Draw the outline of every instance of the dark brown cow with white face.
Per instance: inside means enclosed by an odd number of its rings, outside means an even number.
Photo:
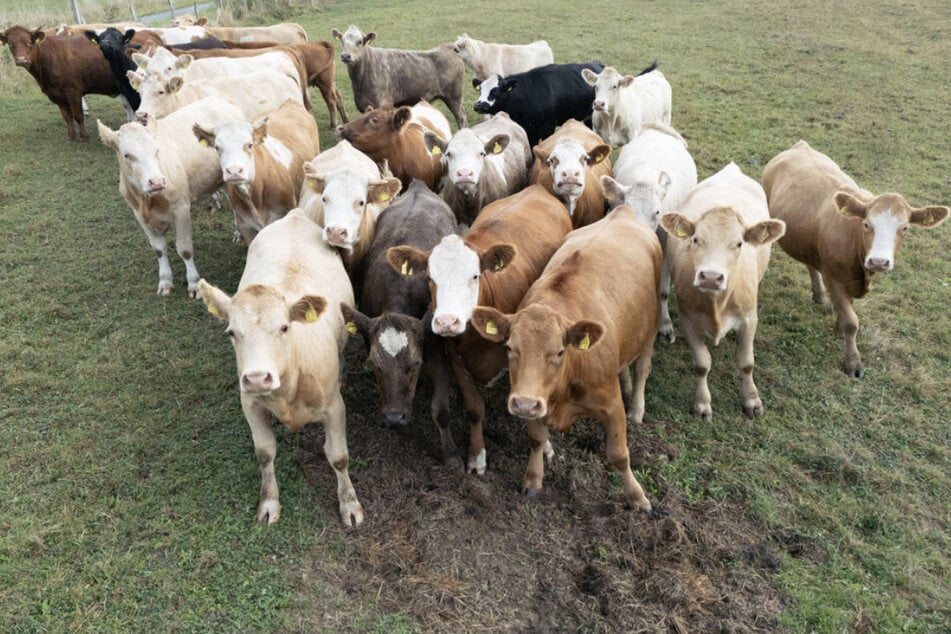
[[[814,301],[824,304],[826,287],[838,320],[837,328],[846,341],[844,370],[850,377],[862,377],[864,370],[856,343],[858,319],[852,305],[854,299],[863,297],[871,288],[872,275],[892,270],[901,243],[909,226],[935,227],[947,218],[950,209],[945,206],[911,207],[899,193],[887,193],[876,196],[861,187],[832,160],[801,140],[791,148],[775,156],[764,169],[762,183],[768,199],[770,216],[786,221],[786,234],[778,241],[781,248],[792,257],[806,265],[810,274]]]
[[[470,472],[484,474],[486,467],[486,453],[482,431],[485,415],[485,404],[477,386],[487,384],[506,367],[506,354],[502,345],[485,341],[472,328],[467,328],[472,311],[479,305],[494,307],[504,312],[513,312],[531,284],[541,273],[550,258],[571,228],[570,221],[560,202],[539,186],[531,186],[519,193],[496,201],[482,211],[464,237],[449,235],[431,250],[425,252],[410,246],[392,247],[387,254],[391,266],[405,275],[428,275],[433,314],[431,328],[436,334],[447,337],[447,350],[463,397],[470,426],[470,441],[467,467]]]
[[[371,110],[353,121],[337,127],[336,134],[338,140],[347,140],[358,150],[363,152],[380,165],[387,164],[393,176],[401,180],[404,191],[414,179],[422,180],[431,190],[436,190],[445,172],[439,156],[431,153],[423,135],[430,132],[447,142],[451,135],[448,121],[440,111],[423,101],[411,107],[403,106],[398,108],[388,105]]]
[[[424,277],[403,275],[393,269],[387,260],[387,251],[391,246],[410,245],[421,250],[430,250],[455,230],[455,219],[447,204],[418,180],[379,215],[373,240],[365,259],[360,302],[362,312],[341,305],[345,319],[363,336],[381,395],[380,411],[382,427],[403,426],[410,421],[417,381],[422,370],[429,375],[433,383],[432,416],[439,430],[444,461],[460,471],[463,466],[449,430],[449,369],[442,340],[430,331],[426,315],[430,302],[429,287]]]
[[[30,31],[20,26],[13,26],[0,34],[0,44],[8,44],[16,65],[26,69],[34,78],[44,94],[58,107],[67,126],[69,140],[77,140],[75,125],[79,128],[79,141],[86,142],[89,137],[85,125],[85,117],[82,106],[82,99],[85,94],[100,94],[115,96],[120,94],[110,67],[97,46],[81,35],[71,36],[49,36],[42,30]]]
[[[645,382],[649,373],[657,324],[657,296],[662,260],[661,248],[655,233],[637,220],[634,210],[622,206],[600,221],[570,233],[536,282],[532,285],[515,314],[505,314],[493,308],[479,307],[472,314],[472,326],[487,340],[507,344],[511,391],[507,407],[512,414],[526,420],[532,450],[522,486],[530,496],[541,490],[549,430],[567,432],[581,415],[599,420],[605,431],[608,462],[622,475],[625,495],[631,507],[649,512],[651,505],[631,471],[626,436],[625,399],[631,404],[633,423],[643,422]],[[628,368],[633,363],[636,377],[633,386]]]

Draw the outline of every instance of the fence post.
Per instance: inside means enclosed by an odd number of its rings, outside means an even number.
[[[129,5],[130,12],[132,21],[138,21],[138,17],[137,17],[134,5],[134,1],[130,0]]]
[[[82,16],[78,4],[78,0],[70,0],[70,4],[74,18],[75,23],[80,24],[86,23]]]
[[[170,9],[170,13],[171,19],[175,19],[175,8],[173,2],[173,0],[168,0],[168,2]]]

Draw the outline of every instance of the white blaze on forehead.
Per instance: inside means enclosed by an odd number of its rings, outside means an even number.
[[[365,36],[360,29],[353,25],[351,25],[342,36],[341,41],[344,51],[348,51],[354,47],[361,45]]]
[[[434,320],[442,316],[456,316],[463,324],[467,323],[478,301],[480,266],[478,255],[457,235],[450,235],[443,238],[430,255],[428,263],[429,276],[436,289],[436,309],[434,315]]]
[[[866,263],[873,259],[883,259],[893,264],[898,232],[904,224],[904,220],[892,211],[888,210],[868,218],[867,222],[871,225],[873,232],[873,241],[866,258]]]
[[[466,181],[473,182],[478,182],[486,158],[482,154],[485,144],[473,131],[467,128],[462,128],[450,141],[443,159],[447,165],[447,169],[450,179],[454,184],[461,178]]]
[[[395,357],[408,346],[408,339],[406,333],[397,330],[392,326],[385,329],[378,337],[378,342],[382,349],[391,357]]]
[[[570,138],[563,138],[556,143],[549,156],[552,174],[556,185],[568,173],[576,174],[578,182],[583,184],[585,172],[587,167],[587,153],[584,147],[578,140]],[[580,169],[580,175],[577,174]]]
[[[487,102],[490,106],[494,104],[494,100],[489,100],[489,94],[491,90],[499,85],[499,76],[496,74],[492,74],[482,82],[479,86],[480,95],[477,101]]]

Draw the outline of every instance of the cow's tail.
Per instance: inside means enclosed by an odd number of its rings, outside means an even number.
[[[638,75],[639,76],[649,73],[657,69],[658,65],[658,61],[654,60],[652,64],[648,67],[641,71]]]

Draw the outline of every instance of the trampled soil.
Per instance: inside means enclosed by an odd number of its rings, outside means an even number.
[[[581,419],[569,434],[552,436],[557,458],[547,466],[542,495],[529,501],[519,492],[528,453],[528,439],[521,422],[506,411],[507,379],[484,391],[487,402],[486,442],[489,466],[485,477],[453,473],[441,464],[437,432],[429,416],[428,387],[421,378],[413,421],[401,429],[381,429],[377,423],[377,392],[361,341],[352,337],[347,353],[348,440],[352,456],[360,457],[350,474],[366,513],[366,523],[357,530],[342,531],[350,563],[314,552],[301,574],[339,588],[342,596],[331,602],[315,597],[303,601],[313,606],[313,613],[302,615],[297,629],[372,629],[376,621],[366,619],[366,597],[375,597],[376,610],[400,614],[421,631],[743,632],[780,630],[777,616],[788,599],[769,583],[782,564],[782,549],[799,556],[794,537],[773,535],[746,519],[738,507],[722,501],[691,504],[660,482],[660,491],[647,491],[655,509],[650,516],[625,507],[620,481],[606,465],[600,425]],[[297,457],[328,516],[336,516],[335,480],[321,450],[323,435],[319,424],[305,429]],[[635,467],[650,471],[660,458],[676,458],[676,449],[653,432],[675,424],[650,418],[636,430],[630,422],[628,441]],[[462,453],[468,445],[461,403],[454,401],[454,437]]]

